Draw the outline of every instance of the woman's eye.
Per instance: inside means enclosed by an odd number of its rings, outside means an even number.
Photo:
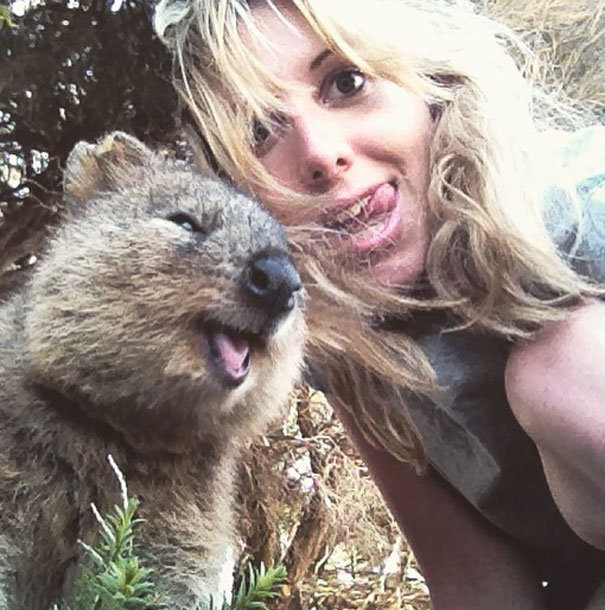
[[[262,145],[271,135],[269,130],[264,124],[257,120],[255,120],[253,124],[252,132],[253,142],[256,145]]]
[[[287,128],[288,120],[285,116],[277,113],[270,116],[269,123],[265,123],[258,119],[255,119],[252,125],[252,144],[257,155],[261,155],[268,150],[275,138],[279,137],[283,131]]]
[[[340,71],[335,74],[328,83],[328,87],[323,95],[324,99],[330,100],[350,97],[362,90],[366,82],[366,77],[363,73],[356,69],[349,68]]]
[[[193,232],[204,232],[204,231],[197,221],[189,214],[180,212],[178,212],[168,216],[166,219],[176,224],[182,228],[188,231]]]

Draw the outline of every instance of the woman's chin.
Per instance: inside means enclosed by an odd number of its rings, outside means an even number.
[[[421,256],[415,253],[402,251],[398,251],[393,253],[388,257],[372,264],[370,271],[371,277],[378,281],[379,284],[388,288],[411,288],[420,276],[424,269],[425,258],[424,251]]]

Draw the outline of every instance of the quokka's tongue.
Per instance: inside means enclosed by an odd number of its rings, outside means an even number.
[[[210,338],[212,349],[216,358],[217,358],[224,368],[226,373],[234,380],[238,380],[246,375],[248,371],[249,359],[249,344],[245,339],[219,331],[212,334]]]

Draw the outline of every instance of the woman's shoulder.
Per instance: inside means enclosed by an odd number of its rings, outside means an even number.
[[[507,395],[514,395],[546,407],[556,399],[564,399],[569,401],[570,396],[578,397],[582,395],[581,388],[593,377],[602,378],[603,363],[596,355],[603,352],[603,340],[601,331],[605,326],[605,304],[599,301],[592,300],[576,308],[565,319],[547,323],[532,340],[518,344],[513,348],[507,361],[505,375]]]

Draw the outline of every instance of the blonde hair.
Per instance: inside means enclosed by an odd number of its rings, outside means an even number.
[[[405,408],[404,392],[430,393],[435,387],[435,376],[420,348],[405,333],[390,331],[381,321],[391,317],[405,318],[418,309],[446,309],[459,326],[486,330],[507,339],[526,338],[545,321],[562,318],[565,306],[600,290],[573,272],[559,256],[544,227],[542,210],[545,180],[539,163],[539,130],[553,126],[570,130],[583,124],[583,115],[551,98],[530,82],[537,72],[532,54],[511,31],[454,0],[381,0],[379,6],[366,0],[290,0],[286,3],[299,14],[326,46],[372,77],[389,79],[423,97],[437,118],[431,149],[431,174],[428,197],[431,238],[424,275],[428,288],[420,298],[415,291],[390,290],[373,285],[360,270],[332,262],[305,213],[311,206],[307,197],[285,190],[266,173],[251,147],[251,124],[256,116],[269,125],[276,112],[284,112],[280,100],[292,84],[277,80],[250,50],[250,36],[264,48],[278,52],[256,27],[249,7],[263,1],[287,21],[272,0],[162,0],[156,10],[156,30],[175,51],[175,80],[218,166],[236,183],[249,191],[276,193],[267,203],[280,219],[288,219],[293,250],[306,280],[309,297],[310,355],[321,361],[329,388],[348,404],[365,436],[404,461],[422,463],[422,447]]]

